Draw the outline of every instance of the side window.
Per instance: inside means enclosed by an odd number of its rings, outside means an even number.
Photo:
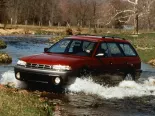
[[[86,41],[84,41],[83,44],[83,49],[84,51],[87,47],[88,45],[89,47],[90,42]]]
[[[137,55],[133,49],[130,44],[120,44],[121,47],[123,51],[126,56],[136,56]]]
[[[116,43],[108,43],[108,48],[112,57],[119,57],[123,56],[122,52],[121,51]]]
[[[108,57],[109,55],[108,51],[108,47],[106,43],[101,43],[98,49],[97,54],[101,54],[100,53],[102,54],[103,52],[104,56],[104,57]]]
[[[73,41],[70,46],[69,50],[69,54],[70,53],[78,52],[76,51],[82,49],[81,46],[81,41],[77,40],[73,40]]]
[[[70,40],[63,40],[61,41],[56,44],[50,49],[49,50],[50,52],[57,53],[64,53],[66,49],[70,42]]]
[[[68,49],[68,53],[77,55],[82,56],[91,56],[95,45],[95,43],[90,41],[76,40],[72,40],[72,41]]]
[[[83,46],[84,47],[84,51],[85,51],[90,54],[92,53],[95,45],[95,43],[91,43],[93,42],[90,43],[86,46],[85,47]]]

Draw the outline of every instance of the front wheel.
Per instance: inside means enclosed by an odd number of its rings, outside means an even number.
[[[124,80],[129,81],[134,81],[135,79],[134,75],[131,73],[126,73],[124,79]]]
[[[86,68],[83,68],[79,70],[79,77],[87,77],[91,76],[91,71]]]

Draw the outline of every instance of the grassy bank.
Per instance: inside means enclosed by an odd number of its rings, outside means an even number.
[[[50,105],[49,105],[47,101],[39,97],[39,95],[29,92],[28,92],[25,90],[10,89],[2,86],[0,86],[0,115],[3,116],[52,116],[52,111],[53,107]]]
[[[133,45],[134,45],[138,52],[142,60],[142,61],[146,62],[150,61],[150,60],[155,58],[155,33],[148,33],[146,34],[141,34],[137,36],[139,37],[133,37],[133,39],[130,39]]]

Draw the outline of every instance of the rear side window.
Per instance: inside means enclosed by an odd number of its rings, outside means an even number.
[[[119,46],[115,43],[108,43],[108,47],[111,55],[113,57],[119,57],[123,56],[123,55],[120,49],[119,50]]]
[[[126,56],[137,56],[137,55],[134,49],[133,48],[130,44],[119,44],[121,47],[123,51]]]

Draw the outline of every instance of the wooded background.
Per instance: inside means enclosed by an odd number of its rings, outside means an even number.
[[[5,24],[19,24],[28,25],[53,26],[57,25],[64,26],[70,25],[70,26],[93,27],[100,27],[119,28],[123,28],[124,25],[128,26],[129,28],[133,26],[134,27],[139,26],[139,28],[144,29],[155,29],[155,0],[0,0],[0,23]]]

